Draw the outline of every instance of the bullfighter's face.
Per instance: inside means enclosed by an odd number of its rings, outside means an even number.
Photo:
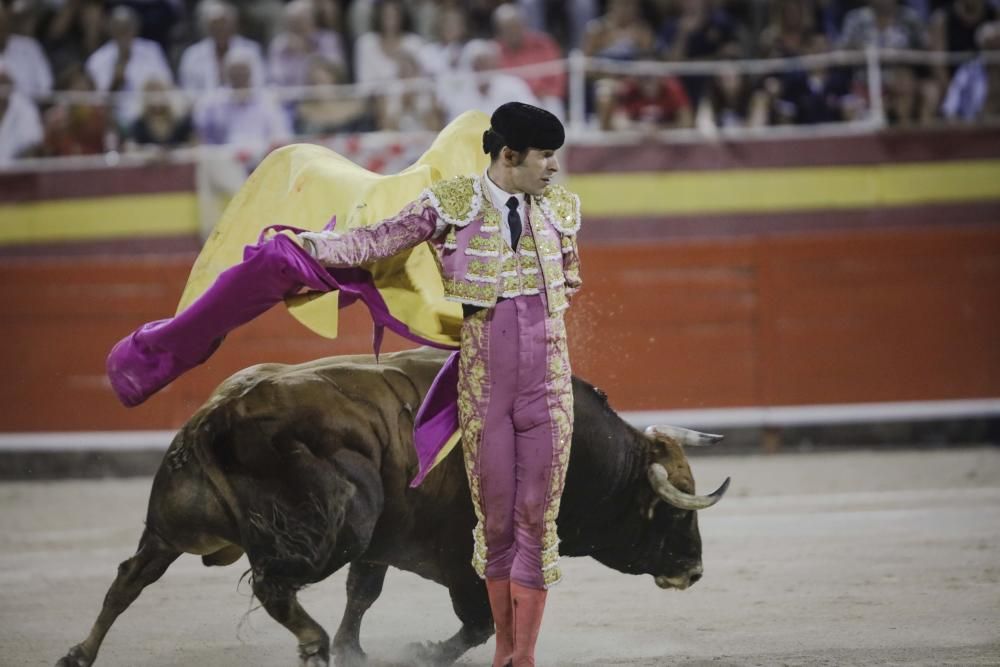
[[[517,190],[535,196],[540,196],[548,186],[554,176],[559,170],[559,163],[554,150],[545,150],[530,148],[521,153],[521,161],[513,166],[511,173],[513,184]]]

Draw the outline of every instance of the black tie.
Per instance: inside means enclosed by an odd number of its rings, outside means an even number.
[[[516,249],[522,230],[522,225],[520,217],[518,213],[518,200],[515,196],[511,196],[506,203],[509,210],[508,221],[511,237],[511,248]]]

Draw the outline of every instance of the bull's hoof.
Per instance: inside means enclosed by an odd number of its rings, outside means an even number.
[[[367,654],[361,649],[360,645],[352,645],[348,644],[338,645],[335,644],[333,648],[334,664],[338,667],[362,667],[367,664]]]
[[[300,667],[329,667],[329,641],[324,637],[323,639],[299,645],[299,649]]]
[[[87,655],[82,649],[80,645],[76,645],[69,650],[69,652],[56,663],[56,667],[88,667],[92,664],[93,659]]]
[[[423,643],[412,643],[407,646],[407,652],[416,667],[446,667],[453,664],[455,659],[445,654],[443,642],[427,642]]]

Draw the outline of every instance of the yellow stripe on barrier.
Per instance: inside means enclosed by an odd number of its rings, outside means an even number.
[[[614,217],[644,215],[787,211],[876,207],[1000,199],[1000,160],[976,161],[917,163],[898,165],[881,164],[843,167],[810,167],[689,172],[639,172],[616,174],[578,174],[569,177],[567,186],[580,195],[586,215]]]
[[[40,201],[0,206],[0,244],[49,242],[71,240],[86,240],[146,236],[193,234],[199,231],[199,221],[197,199],[194,192]]]

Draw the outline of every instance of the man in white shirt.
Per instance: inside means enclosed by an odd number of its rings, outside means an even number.
[[[204,98],[195,110],[194,119],[200,138],[204,143],[236,145],[249,150],[263,150],[291,138],[292,134],[289,118],[278,102],[263,88],[251,88],[251,66],[244,51],[229,51],[224,64],[226,77],[232,89],[218,89]]]
[[[186,48],[181,57],[178,73],[181,87],[185,90],[197,92],[212,90],[230,85],[224,75],[224,59],[230,51],[245,52],[245,59],[251,66],[251,86],[256,87],[263,85],[265,77],[265,66],[261,47],[257,42],[237,34],[238,15],[234,6],[226,1],[208,0],[198,6],[198,17],[201,28],[206,37]]]
[[[47,95],[52,91],[53,79],[50,66],[42,49],[36,40],[30,37],[11,33],[8,10],[0,2],[0,60],[6,63],[10,75],[18,91],[29,97],[35,98]]]
[[[438,79],[437,94],[439,102],[443,107],[448,121],[452,120],[465,111],[476,110],[489,113],[508,102],[521,102],[534,106],[541,106],[527,83],[519,77],[496,70],[499,65],[499,48],[495,42],[484,40],[472,40],[467,44],[462,60],[467,63],[469,71],[450,76],[443,76]]]
[[[24,153],[39,145],[43,141],[44,133],[39,113],[33,102],[15,88],[15,82],[6,65],[0,64],[0,166],[8,165]]]
[[[161,47],[155,42],[138,37],[138,18],[133,10],[124,6],[118,6],[111,13],[108,24],[111,39],[91,55],[86,62],[86,69],[96,86],[97,90],[119,93],[133,93],[115,101],[113,105],[119,122],[128,125],[139,116],[141,105],[140,91],[148,80],[158,79],[167,84],[173,84],[173,76]]]

